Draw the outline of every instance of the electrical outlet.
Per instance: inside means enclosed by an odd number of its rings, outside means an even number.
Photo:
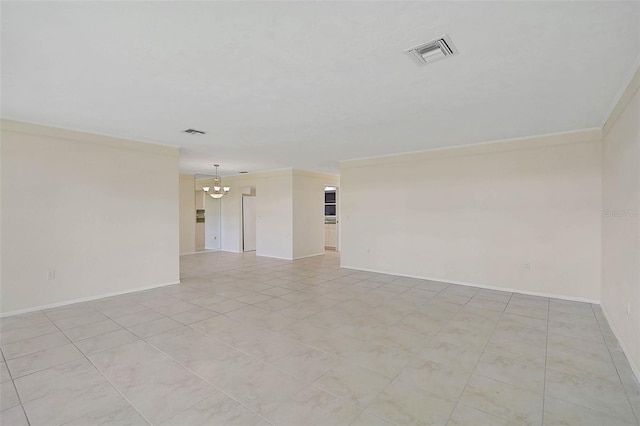
[[[524,268],[526,271],[530,271],[531,269],[531,265],[530,263],[526,263],[524,264]]]
[[[47,272],[47,279],[48,281],[52,281],[56,279],[56,274],[55,270],[52,270]]]

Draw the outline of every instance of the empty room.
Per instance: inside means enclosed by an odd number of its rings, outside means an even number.
[[[4,1],[0,2],[0,426],[112,425],[213,426],[593,425],[640,425],[640,1],[90,1]]]

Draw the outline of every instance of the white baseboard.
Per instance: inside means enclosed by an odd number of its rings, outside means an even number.
[[[0,314],[0,318],[38,311],[41,310],[54,308],[79,303],[115,296],[132,293],[157,288],[176,284],[180,284],[179,279],[178,281],[160,284],[121,291],[92,296],[44,305],[6,312]]]
[[[616,328],[614,324],[611,320],[611,318],[606,309],[604,305],[601,305],[601,308],[609,326],[614,334],[626,357],[637,379],[640,383],[640,370],[639,366],[635,362],[635,361],[630,355],[631,353],[628,349],[624,342],[621,338],[621,335]]]
[[[324,255],[324,252],[320,253],[319,253],[308,255],[296,257],[293,258],[293,260],[297,260],[306,258],[319,256]]]
[[[317,256],[324,255],[324,251],[320,253],[314,254],[297,257],[284,257],[264,255],[260,254],[259,256],[256,252],[256,256],[276,259],[287,260],[296,260],[311,257]],[[230,250],[220,249],[211,249],[217,251],[240,254],[245,253],[251,253],[249,252],[243,252]],[[191,255],[196,254],[207,253],[202,251],[201,252],[183,253],[179,256]]]
[[[357,270],[367,272],[379,273],[389,275],[394,275],[402,277],[413,278],[459,285],[494,290],[511,292],[535,296],[554,298],[571,301],[583,302],[587,303],[600,305],[600,301],[596,300],[548,293],[537,292],[511,288],[507,287],[491,286],[481,284],[457,281],[439,278],[429,277],[414,275],[402,274],[371,269],[342,265],[340,266],[343,268]]]
[[[197,254],[202,254],[212,252],[223,251],[225,250],[217,249],[206,248],[206,246],[205,249],[200,251],[188,252],[184,253],[180,253],[180,256],[192,255]]]
[[[260,257],[264,257],[268,258],[284,260],[290,260],[288,261],[295,260],[291,257],[284,257],[274,256],[261,254],[259,255],[256,251],[256,256]]]

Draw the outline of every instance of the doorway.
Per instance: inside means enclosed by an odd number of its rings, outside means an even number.
[[[195,206],[196,210],[195,243],[195,251],[197,252],[221,249],[221,199],[215,199],[209,196],[207,192],[203,188],[210,188],[213,184],[214,176],[208,175],[198,174],[194,176],[195,180]]]
[[[339,227],[338,212],[338,188],[334,186],[325,186],[324,191],[324,236],[325,234],[324,243],[325,250],[331,250],[338,251],[339,241],[339,232],[338,225]]]
[[[253,195],[247,195],[243,194],[242,199],[242,223],[243,245],[243,252],[256,251],[256,197]]]

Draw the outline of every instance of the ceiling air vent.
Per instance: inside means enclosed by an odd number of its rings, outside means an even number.
[[[204,135],[205,133],[204,131],[200,131],[195,129],[188,129],[183,131],[183,133],[185,133],[195,135]]]
[[[458,54],[457,50],[451,41],[448,35],[444,35],[438,38],[411,48],[404,51],[411,56],[414,61],[419,65],[429,64],[436,61]]]

